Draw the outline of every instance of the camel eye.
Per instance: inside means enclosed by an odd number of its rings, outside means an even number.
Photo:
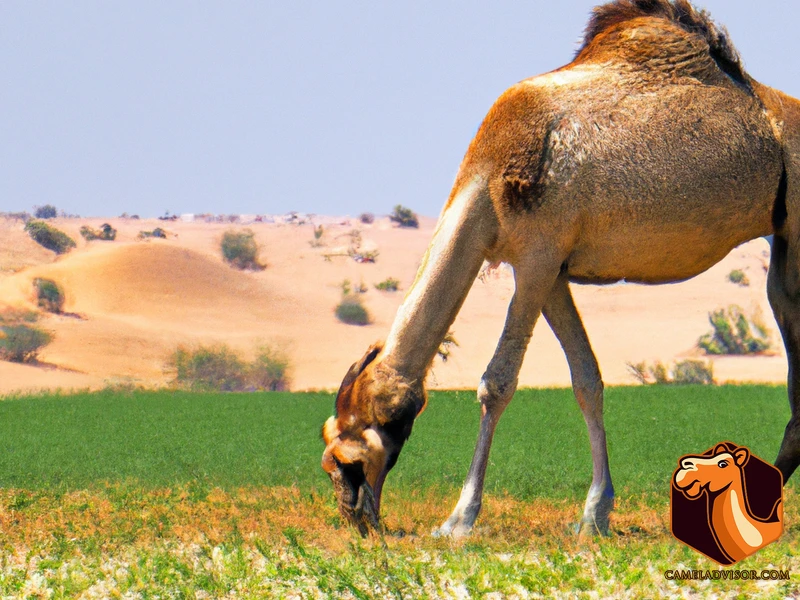
[[[728,461],[724,460],[723,460],[719,462],[718,465],[720,468],[724,468],[728,466]]]

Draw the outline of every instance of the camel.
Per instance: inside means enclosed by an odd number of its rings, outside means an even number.
[[[502,335],[477,389],[482,416],[476,448],[459,500],[437,535],[461,536],[470,533],[481,507],[485,471],[496,424],[515,393],[520,367],[537,318],[542,313],[564,349],[574,393],[587,425],[594,471],[578,530],[587,533],[607,533],[614,499],[603,420],[603,385],[600,370],[570,291],[570,283],[604,284],[621,281],[655,285],[685,280],[709,269],[737,245],[761,236],[774,235],[768,279],[768,295],[785,343],[789,363],[788,392],[792,413],[775,463],[786,482],[800,462],[800,119],[800,101],[755,81],[745,72],[725,30],[684,0],[620,0],[595,8],[581,46],[571,64],[512,86],[495,102],[469,146],[416,277],[396,315],[385,343],[373,345],[348,371],[337,394],[334,415],[323,425],[323,469],[331,476],[341,513],[364,533],[378,523],[382,487],[427,400],[424,382],[428,369],[484,262],[511,264],[516,284]]]
[[[782,503],[779,499],[768,519],[759,519],[754,516],[749,505],[743,470],[750,457],[749,449],[741,447],[731,451],[723,444],[717,444],[712,456],[695,455],[682,457],[673,478],[674,485],[687,499],[696,500],[705,494],[708,499],[708,522],[720,550],[733,562],[738,562],[780,537],[782,530]]]

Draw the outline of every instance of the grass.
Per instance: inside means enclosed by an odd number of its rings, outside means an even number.
[[[787,486],[787,529],[783,538],[735,567],[790,569],[791,582],[714,581],[667,582],[662,573],[667,569],[715,569],[715,564],[677,542],[668,531],[668,483],[678,457],[729,438],[768,460],[773,459],[789,415],[784,386],[650,387],[608,388],[606,416],[611,463],[619,499],[609,539],[578,540],[568,526],[577,519],[591,474],[587,436],[580,412],[568,390],[521,390],[500,423],[490,461],[484,508],[473,537],[458,541],[435,539],[427,534],[446,517],[455,502],[473,450],[479,411],[474,392],[435,392],[387,483],[383,513],[392,536],[362,540],[341,522],[319,462],[322,449],[318,428],[334,407],[332,394],[138,392],[9,398],[0,402],[0,596],[23,597],[52,594],[52,598],[91,597],[327,597],[350,598],[425,597],[592,597],[649,597],[675,595],[782,598],[800,593],[800,532],[796,484]]]

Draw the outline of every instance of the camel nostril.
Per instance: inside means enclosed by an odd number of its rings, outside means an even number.
[[[694,461],[693,461],[689,459],[685,459],[681,462],[681,466],[685,469],[693,468],[695,465]]]

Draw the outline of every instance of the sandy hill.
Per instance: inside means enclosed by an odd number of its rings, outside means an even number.
[[[410,285],[433,230],[434,220],[425,218],[419,230],[396,229],[386,219],[370,225],[327,220],[321,241],[315,243],[312,225],[251,224],[268,268],[259,272],[242,272],[231,268],[220,259],[219,242],[223,232],[238,225],[105,219],[56,220],[54,224],[76,239],[79,247],[61,258],[31,242],[18,221],[0,221],[0,307],[35,307],[32,280],[43,276],[57,281],[66,291],[66,310],[81,317],[44,315],[40,324],[55,333],[55,341],[40,354],[45,367],[0,363],[0,392],[43,387],[98,387],[122,380],[156,386],[170,379],[163,366],[176,346],[225,342],[247,354],[264,342],[280,346],[292,357],[294,389],[336,388],[347,368],[371,342],[385,337],[404,293],[379,292],[373,285],[391,276],[400,280],[402,290]],[[610,286],[573,286],[575,297],[608,383],[633,383],[625,363],[660,360],[667,362],[699,354],[694,344],[708,329],[709,310],[735,303],[747,309],[760,309],[779,343],[777,331],[766,300],[765,283],[769,246],[761,239],[735,249],[725,260],[699,277],[680,284],[652,287],[622,284]],[[510,270],[502,267],[477,280],[453,328],[458,345],[447,364],[437,361],[428,382],[434,388],[474,388],[497,343],[514,285]],[[569,373],[561,349],[544,321],[539,322],[520,379],[522,385],[569,385]],[[718,380],[785,382],[786,361],[780,353],[774,356],[713,359]],[[332,314],[345,280],[368,289],[363,298],[375,321],[367,327],[340,324]],[[120,231],[116,242],[84,242],[77,232],[82,224],[98,227],[107,220]],[[354,243],[378,253],[376,263],[357,263],[345,254]],[[169,231],[167,240],[136,241],[138,232],[160,226]],[[747,287],[733,285],[726,276],[734,268],[744,270],[752,284]]]

